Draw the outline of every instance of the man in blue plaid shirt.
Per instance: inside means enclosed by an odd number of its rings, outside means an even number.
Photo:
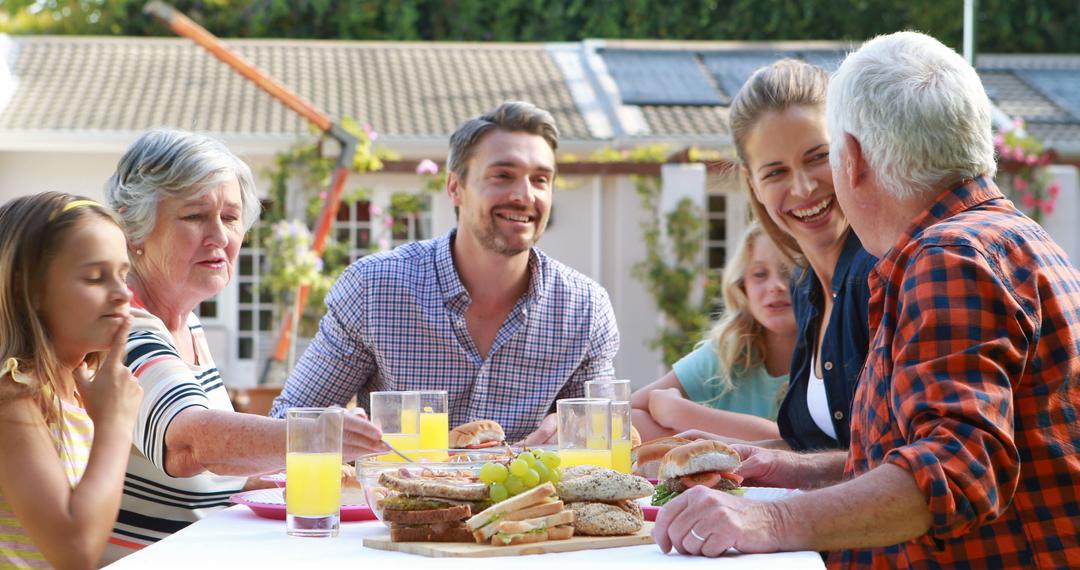
[[[507,102],[485,115],[468,120],[451,136],[446,190],[458,214],[458,227],[440,238],[409,244],[358,260],[345,271],[326,297],[328,312],[270,412],[281,418],[290,407],[343,405],[355,395],[364,408],[372,391],[447,390],[451,426],[478,419],[493,419],[503,426],[509,441],[547,442],[554,434],[554,401],[582,396],[585,380],[614,378],[613,360],[620,340],[609,298],[602,286],[534,248],[548,222],[556,172],[555,155],[559,136],[551,114],[526,102]]]

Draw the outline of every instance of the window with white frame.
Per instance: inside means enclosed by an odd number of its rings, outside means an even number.
[[[707,224],[706,250],[707,262],[710,271],[718,275],[723,269],[728,251],[728,195],[723,192],[714,192],[707,196],[706,220]]]

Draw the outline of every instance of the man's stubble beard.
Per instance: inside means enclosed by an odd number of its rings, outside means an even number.
[[[547,224],[547,215],[534,224],[534,235],[525,248],[511,248],[495,226],[496,222],[494,214],[489,214],[484,224],[473,231],[473,235],[485,250],[508,257],[513,257],[527,251],[537,243],[543,234]]]

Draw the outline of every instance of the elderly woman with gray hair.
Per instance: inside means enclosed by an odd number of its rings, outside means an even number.
[[[138,378],[145,394],[137,421],[120,511],[104,561],[111,561],[158,540],[227,505],[228,496],[242,489],[248,476],[283,468],[286,442],[284,420],[234,412],[194,308],[219,293],[229,284],[244,234],[257,220],[260,206],[249,167],[215,139],[188,132],[160,129],[144,133],[126,152],[105,187],[106,200],[123,218],[131,262],[129,278],[133,323],[128,342],[127,364]],[[348,416],[345,429],[345,457],[382,449],[380,431],[360,412]]]

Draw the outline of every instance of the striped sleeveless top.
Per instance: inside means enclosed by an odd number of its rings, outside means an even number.
[[[199,364],[193,365],[183,361],[163,321],[150,314],[136,297],[131,306],[133,321],[127,344],[126,363],[138,380],[144,394],[135,426],[132,450],[129,459],[118,518],[102,559],[107,564],[155,542],[214,512],[229,506],[228,497],[242,490],[247,478],[216,475],[207,471],[192,477],[175,478],[165,473],[165,440],[168,427],[175,416],[190,407],[234,411],[227,392],[209,349],[201,323],[194,314],[189,314],[187,322]]]
[[[77,485],[84,473],[88,462],[93,439],[94,430],[92,421],[83,408],[61,401],[61,420],[63,424],[63,433],[59,424],[55,423],[49,426],[51,438],[59,453],[59,459],[63,465],[65,473],[72,488]],[[34,546],[20,524],[7,501],[0,494],[0,569],[29,568],[51,568],[42,553]]]

